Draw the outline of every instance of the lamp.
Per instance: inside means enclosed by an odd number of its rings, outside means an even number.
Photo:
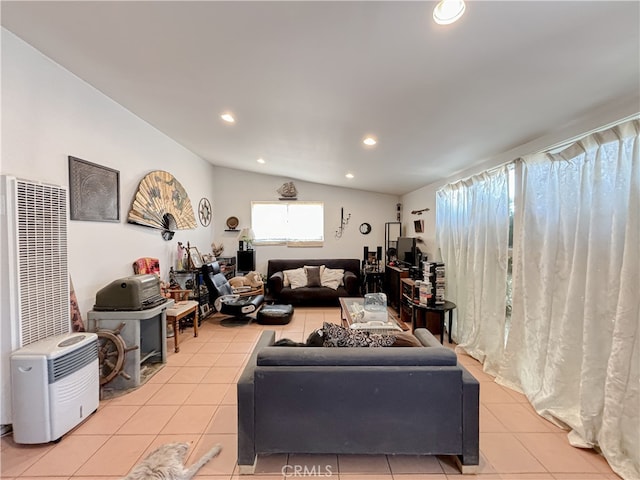
[[[434,9],[433,14],[433,18],[436,23],[442,25],[447,25],[455,22],[462,16],[465,11],[466,7],[464,0],[441,0]]]
[[[247,251],[248,250],[250,250],[252,246],[252,243],[255,237],[253,230],[250,228],[243,228],[240,233],[238,237],[238,239],[246,244]]]

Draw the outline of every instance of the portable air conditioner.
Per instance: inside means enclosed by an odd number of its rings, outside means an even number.
[[[99,379],[98,338],[95,333],[82,332],[55,336],[35,342],[12,353],[10,359],[13,408],[13,438],[16,443],[25,444],[45,443],[58,440],[66,433],[84,420],[97,409],[99,402]]]

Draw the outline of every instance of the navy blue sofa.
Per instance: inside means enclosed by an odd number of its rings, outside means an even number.
[[[455,353],[444,346],[426,329],[417,329],[414,333],[423,347],[341,348],[272,346],[275,340],[275,331],[263,332],[237,385],[238,401],[238,463],[241,474],[253,473],[257,455],[273,453],[454,455],[463,473],[475,473],[479,460],[479,382],[457,360]]]

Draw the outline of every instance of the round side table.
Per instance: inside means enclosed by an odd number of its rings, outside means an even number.
[[[417,308],[418,309],[422,309],[426,311],[436,312],[439,316],[441,331],[440,339],[442,344],[444,339],[445,323],[445,314],[448,314],[448,337],[449,343],[452,343],[451,335],[452,323],[452,310],[456,308],[456,304],[446,300],[443,304],[426,305],[411,301],[412,313],[412,331],[414,327]]]

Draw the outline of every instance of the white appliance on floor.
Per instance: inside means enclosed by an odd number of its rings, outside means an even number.
[[[31,344],[12,353],[10,361],[13,409],[13,438],[16,443],[27,444],[45,443],[58,440],[66,433],[83,421],[98,408],[100,386],[99,382],[98,339],[96,333],[80,332],[55,336]]]

